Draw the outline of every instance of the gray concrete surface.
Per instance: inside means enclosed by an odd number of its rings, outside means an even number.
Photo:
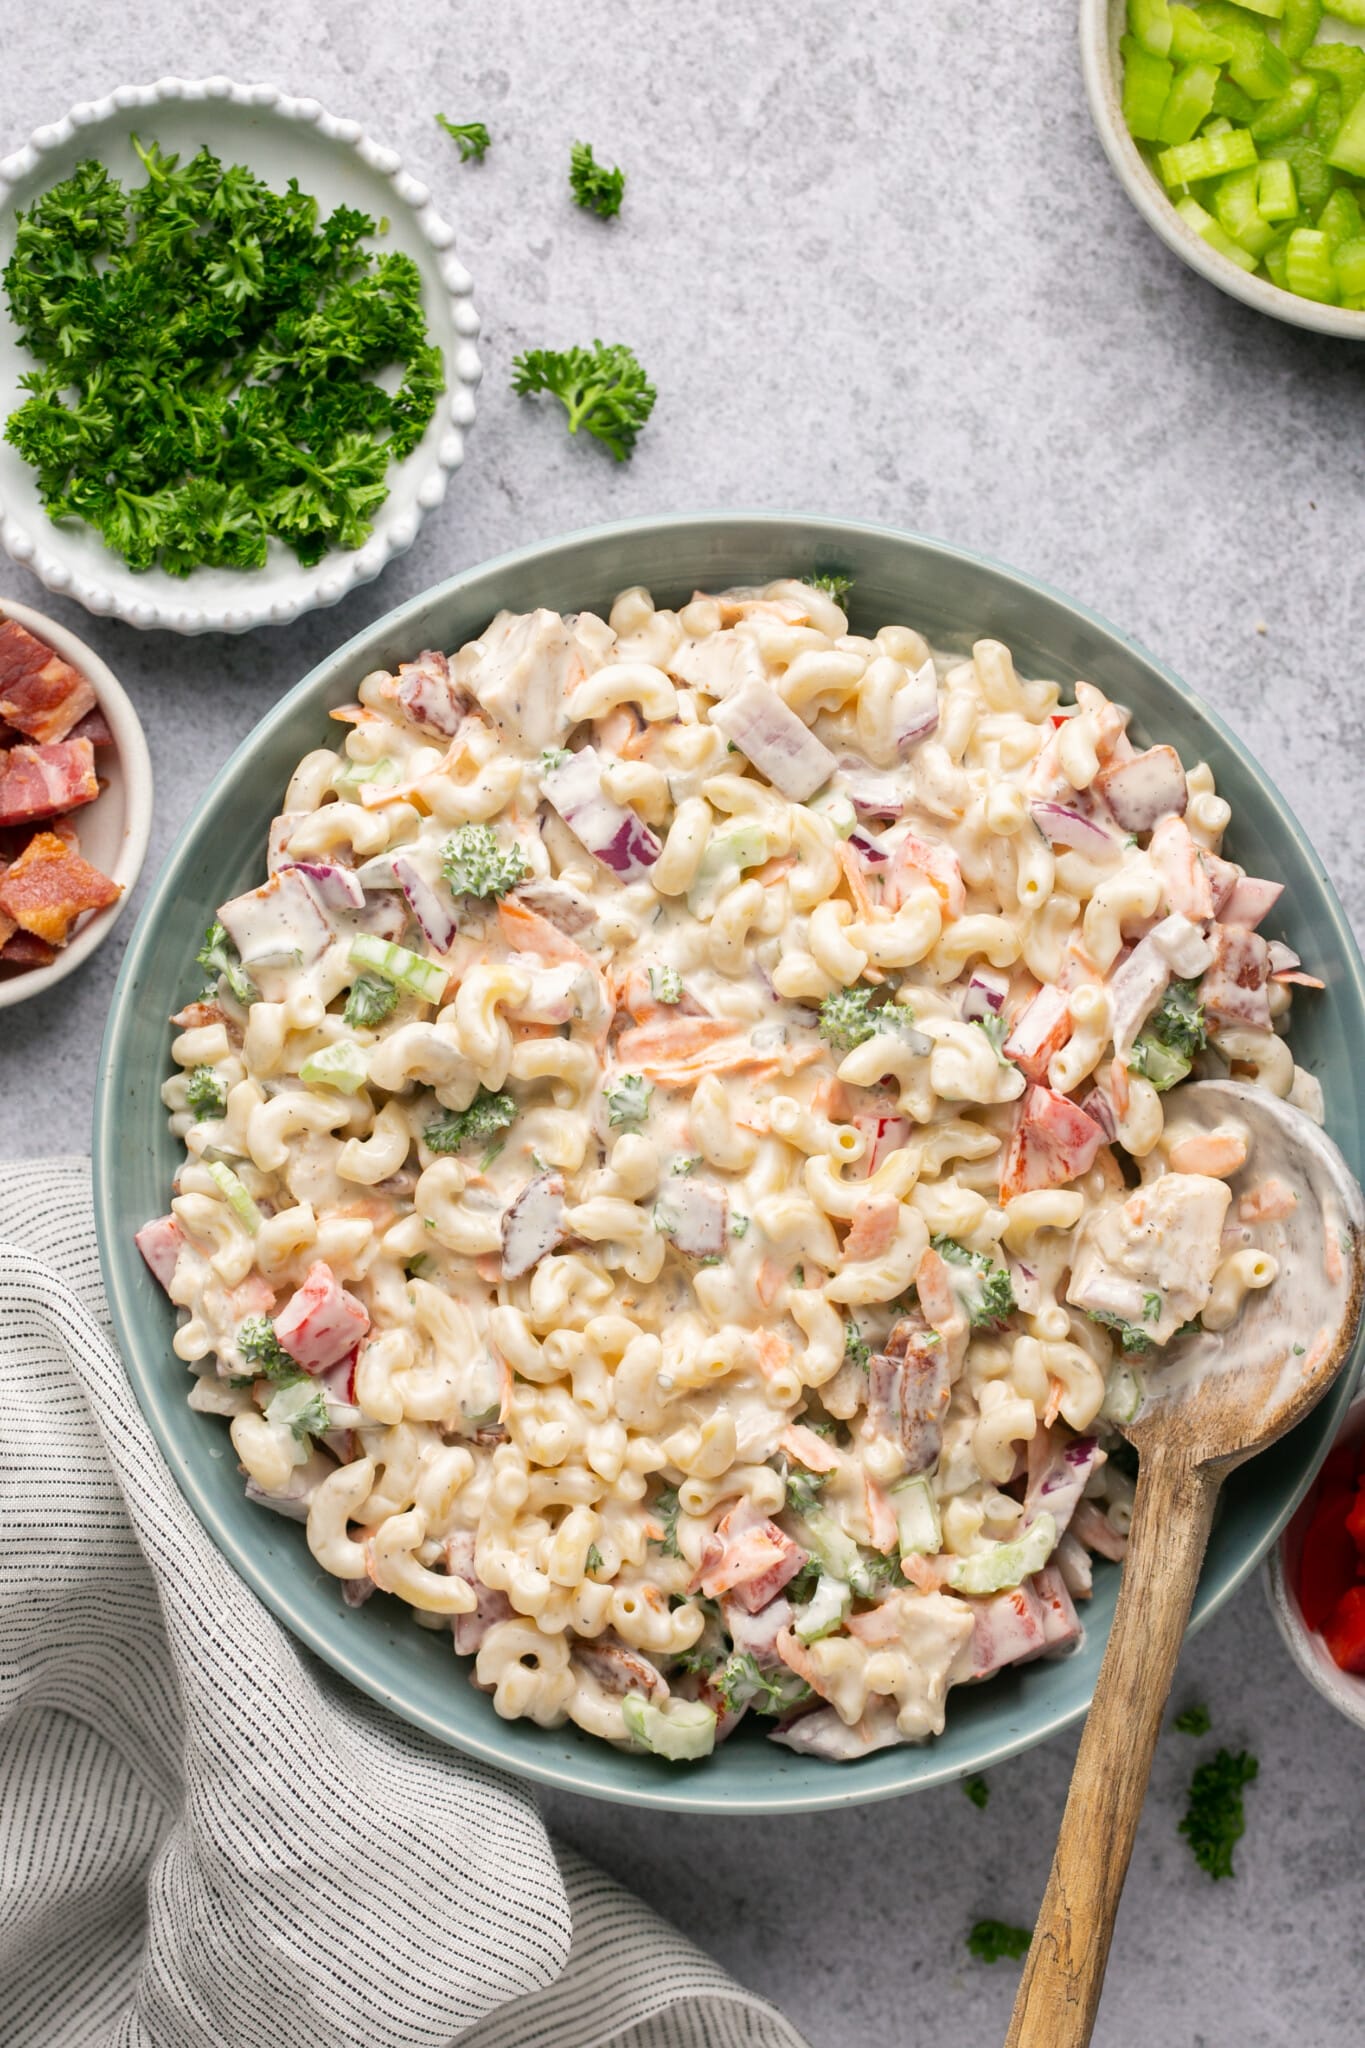
[[[1087,118],[1069,6],[898,0],[445,0],[184,7],[171,0],[55,0],[19,11],[0,72],[0,149],[80,98],[170,71],[272,78],[362,120],[430,180],[458,230],[485,324],[485,383],[468,465],[409,555],[339,609],[244,641],[183,642],[89,619],[0,563],[0,589],[83,628],[128,685],[147,727],[160,789],[149,876],[214,769],[285,686],[359,625],[454,569],[522,542],[621,514],[747,505],[820,510],[907,525],[1001,556],[1116,618],[1207,694],[1277,773],[1358,921],[1365,910],[1365,806],[1358,801],[1363,627],[1361,360],[1350,349],[1259,318],[1192,276],[1146,229],[1112,180]],[[906,1803],[788,1822],[683,1820],[547,1799],[553,1823],[791,2013],[818,2048],[919,2048],[1000,2038],[1015,1973],[968,1960],[962,1934],[979,1914],[1028,1921],[1039,1898],[1073,1749],[1062,1740],[1000,1769],[984,1813],[953,1788]],[[1304,1689],[1253,1586],[1187,1650],[1177,1695],[1206,1697],[1221,1737],[1261,1755],[1235,1882],[1212,1886],[1175,1832],[1195,1745],[1166,1738],[1128,1890],[1097,2039],[1108,2048],[1325,2048],[1360,2039],[1361,1739]],[[0,1154],[85,1149],[98,1042],[119,956],[117,940],[52,997],[0,1015]],[[600,335],[636,345],[661,394],[633,464],[619,469],[507,390],[513,352]],[[572,208],[563,183],[570,142],[583,136],[631,175],[624,217],[607,229]],[[464,170],[431,116],[487,119],[496,139],[484,166]]]

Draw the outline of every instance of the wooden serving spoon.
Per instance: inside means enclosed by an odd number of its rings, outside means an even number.
[[[1231,1470],[1293,1428],[1326,1392],[1350,1353],[1360,1319],[1365,1261],[1365,1200],[1338,1149],[1307,1116],[1265,1091],[1234,1082],[1199,1082],[1180,1089],[1180,1125],[1243,1132],[1249,1145],[1249,1162],[1232,1180],[1231,1222],[1252,1187],[1274,1177],[1298,1197],[1288,1217],[1254,1225],[1258,1245],[1279,1259],[1280,1273],[1271,1287],[1248,1295],[1242,1312],[1222,1338],[1201,1334],[1172,1342],[1150,1374],[1143,1408],[1122,1431],[1141,1454],[1134,1513],[1118,1601],[1094,1698],[1082,1737],[1048,1883],[1016,1999],[1005,2048],[1080,2048],[1091,2039],[1115,1920],[1166,1704],[1222,1481]]]

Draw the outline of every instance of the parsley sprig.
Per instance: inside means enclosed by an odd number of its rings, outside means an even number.
[[[580,207],[606,219],[619,214],[624,194],[626,175],[620,168],[597,163],[591,144],[576,142],[572,145],[569,178],[573,197]]]
[[[565,408],[569,433],[577,434],[581,428],[604,444],[617,462],[630,459],[639,433],[650,418],[657,394],[633,350],[624,344],[607,345],[596,339],[591,348],[576,347],[565,350],[532,349],[514,357],[512,387],[517,396],[547,392],[558,398]]]

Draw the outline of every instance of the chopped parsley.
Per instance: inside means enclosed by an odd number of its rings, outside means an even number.
[[[836,992],[825,998],[819,1008],[819,1033],[838,1052],[849,1053],[874,1036],[880,1025],[872,1007],[880,992],[866,987],[855,987]]]
[[[652,1086],[639,1074],[622,1074],[614,1085],[604,1088],[603,1094],[608,1110],[608,1120],[611,1127],[629,1126],[642,1124],[648,1116]]]
[[[507,1093],[494,1093],[480,1086],[473,1102],[463,1111],[445,1111],[441,1117],[426,1125],[422,1136],[429,1150],[440,1155],[451,1154],[476,1141],[488,1138],[510,1125],[518,1113],[517,1104]]]
[[[946,1236],[936,1235],[930,1238],[932,1247],[947,1263],[969,1271],[976,1276],[969,1290],[960,1290],[972,1327],[984,1327],[1008,1317],[1016,1308],[1011,1275],[1007,1268],[999,1267],[985,1254],[974,1252],[957,1240]]]
[[[25,400],[9,417],[4,436],[31,468],[50,517],[81,520],[135,571],[260,570],[275,539],[311,566],[331,548],[360,548],[388,491],[387,471],[417,446],[444,387],[442,356],[427,336],[421,271],[409,255],[368,249],[377,222],[346,204],[326,215],[295,179],[277,192],[241,164],[226,167],[205,147],[182,160],[131,137],[145,181],[128,189],[90,156],[18,215],[14,251],[3,275],[9,312],[36,364],[24,377]]]
[[[468,822],[459,827],[441,850],[441,869],[453,893],[481,899],[499,898],[528,877],[531,871],[520,845],[504,845],[489,825]]]
[[[1009,1029],[1008,1023],[1002,1015],[992,1012],[986,1016],[973,1019],[986,1036],[996,1054],[998,1062],[1005,1067],[1012,1063],[1005,1056],[1003,1048]]]
[[[828,1479],[828,1474],[815,1473],[800,1465],[792,1465],[786,1473],[786,1507],[799,1516],[806,1517],[819,1506],[820,1494]]]
[[[1194,1057],[1207,1043],[1203,1009],[1198,1000],[1198,982],[1172,980],[1158,1009],[1153,1013],[1134,1045],[1128,1063],[1130,1070],[1149,1080],[1157,1092],[1164,1092],[1189,1075]]]
[[[1149,1291],[1144,1293],[1143,1302],[1143,1320],[1155,1322],[1159,1320],[1162,1312],[1163,1304],[1161,1294],[1157,1291]]]
[[[670,1169],[671,1174],[675,1176],[691,1176],[702,1163],[702,1155],[682,1155],[675,1158],[672,1163]]]
[[[398,1002],[400,991],[397,985],[379,977],[361,973],[352,985],[343,1010],[343,1020],[351,1029],[371,1028],[383,1021],[391,1014]]]
[[[782,1665],[771,1675],[764,1672],[751,1653],[735,1651],[712,1681],[725,1712],[733,1712],[747,1706],[761,1716],[779,1716],[811,1696],[811,1687]]]
[[[624,194],[626,174],[618,167],[597,164],[591,144],[575,142],[571,150],[569,181],[574,199],[581,208],[592,211],[604,220],[619,214]]]
[[[821,1568],[817,1559],[809,1558],[784,1589],[787,1599],[795,1606],[803,1605],[813,1597],[821,1574]]]
[[[217,995],[219,978],[226,982],[233,997],[242,1005],[249,1005],[257,999],[256,987],[242,969],[238,953],[222,924],[216,921],[209,925],[200,948],[196,955],[196,963],[208,971],[212,978],[202,993],[206,999]]]
[[[730,1234],[737,1239],[742,1239],[746,1234],[750,1226],[750,1218],[742,1214],[732,1214],[730,1222]]]
[[[850,1320],[844,1324],[844,1335],[845,1341],[844,1364],[852,1364],[864,1372],[868,1371],[872,1349],[863,1338],[856,1324]]]
[[[662,1538],[651,1539],[661,1550],[664,1556],[678,1557],[682,1555],[677,1540],[677,1524],[680,1508],[677,1488],[665,1487],[660,1491],[652,1505],[652,1512],[663,1522],[664,1534]]]
[[[596,1544],[592,1544],[587,1552],[585,1569],[590,1573],[602,1570],[605,1562],[602,1553]]]
[[[191,1070],[187,1080],[186,1093],[187,1105],[197,1119],[221,1118],[226,1108],[226,1088],[211,1066],[201,1065]]]
[[[1152,1348],[1153,1341],[1150,1335],[1138,1325],[1124,1319],[1113,1312],[1105,1310],[1085,1310],[1086,1314],[1090,1320],[1107,1328],[1117,1337],[1125,1354],[1133,1355],[1145,1353]]]
[[[664,965],[658,968],[650,967],[648,973],[651,994],[657,1002],[667,1005],[675,1005],[680,1001],[683,993],[683,985],[680,973],[671,966]]]
[[[298,1362],[280,1343],[268,1318],[257,1316],[246,1319],[239,1325],[236,1337],[236,1349],[243,1359],[256,1367],[259,1373],[272,1380],[288,1384],[304,1376]]]
[[[490,145],[491,140],[487,126],[478,121],[461,124],[451,122],[446,116],[438,113],[435,117],[438,124],[458,144],[461,162],[482,161]]]
[[[1212,1724],[1209,1710],[1206,1705],[1199,1703],[1186,1709],[1175,1717],[1173,1724],[1177,1731],[1193,1737],[1198,1737],[1208,1733]]]
[[[657,394],[632,349],[623,344],[605,345],[598,339],[591,348],[577,347],[562,351],[539,349],[522,352],[514,359],[512,389],[518,396],[549,392],[565,406],[569,433],[577,434],[581,427],[604,444],[617,462],[630,459],[638,435],[650,417]]]
[[[1246,1830],[1243,1787],[1257,1779],[1259,1760],[1245,1752],[1234,1754],[1221,1747],[1214,1758],[1196,1769],[1191,1782],[1186,1814],[1178,1830],[1188,1838],[1196,1862],[1215,1880],[1233,1876],[1233,1849]]]
[[[538,769],[542,776],[552,773],[563,767],[572,757],[571,750],[563,747],[551,747],[542,750],[538,760]]]
[[[984,1919],[975,1923],[967,1935],[966,1944],[970,1953],[976,1960],[992,1964],[1002,1959],[1019,1960],[1027,1955],[1032,1939],[1030,1930],[992,1919]]]
[[[845,610],[855,581],[853,577],[830,572],[820,572],[805,579],[809,587],[822,591],[831,597],[835,603]]]
[[[964,1794],[978,1809],[985,1809],[988,1804],[990,1796],[990,1788],[985,1776],[977,1772],[961,1780]]]

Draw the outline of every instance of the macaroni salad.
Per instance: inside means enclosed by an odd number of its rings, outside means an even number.
[[[186,1150],[168,1215],[138,1233],[145,1258],[182,1314],[173,1347],[194,1372],[191,1405],[226,1418],[251,1498],[306,1523],[309,1549],[354,1606],[382,1589],[452,1638],[498,1711],[687,1759],[704,1755],[749,1714],[793,1749],[840,1761],[941,1732],[949,1687],[1075,1644],[1095,1554],[1123,1556],[1133,1486],[1114,1425],[1137,1413],[1142,1374],[1189,1325],[1221,1332],[1277,1270],[1252,1228],[1280,1199],[1272,1180],[1234,1211],[1227,1179],[1248,1162],[1245,1133],[1181,1129],[1180,1084],[1189,1073],[1235,1073],[1322,1113],[1282,1034],[1299,960],[1256,930],[1281,892],[1220,856],[1229,810],[1206,767],[1128,738],[1128,713],[1092,686],[1021,680],[1001,643],[940,657],[908,626],[855,635],[829,591],[785,580],[660,609],[637,587],[599,616],[501,615],[458,653],[423,652],[331,714],[346,736],[300,761],[270,833],[267,880],[223,905],[200,954],[210,985],[179,1014],[164,1102]]]

